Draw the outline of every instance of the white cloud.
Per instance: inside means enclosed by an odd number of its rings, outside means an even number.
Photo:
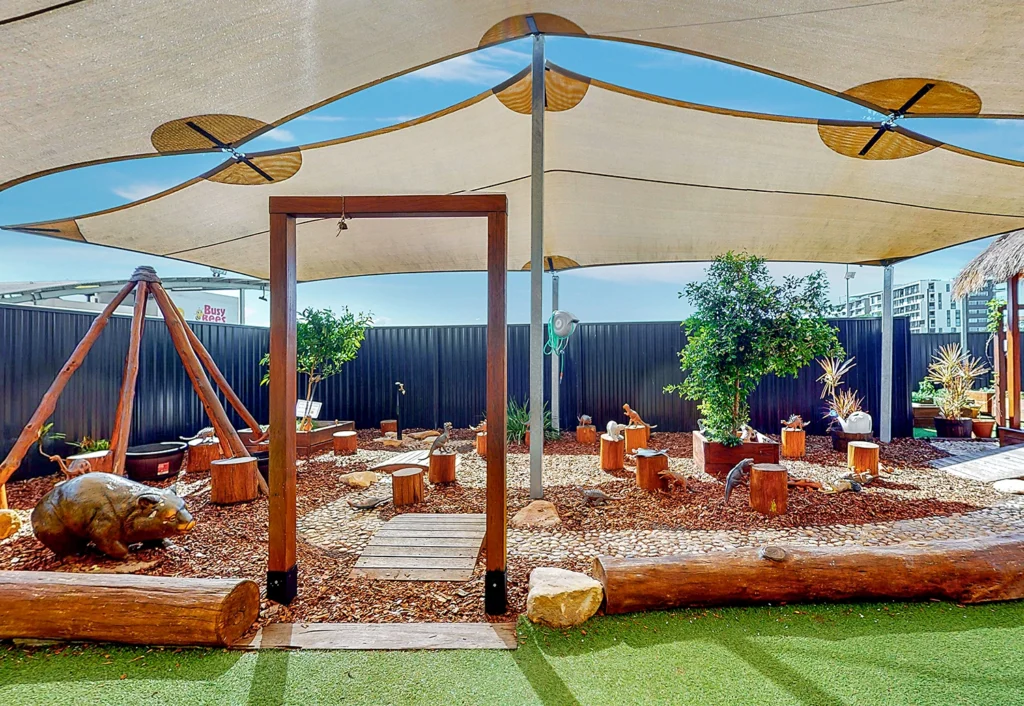
[[[444,82],[462,82],[492,86],[504,80],[527,64],[530,58],[528,54],[503,47],[493,47],[457,57],[423,68],[408,75],[408,78]]]
[[[169,185],[152,182],[138,182],[112,188],[112,192],[116,195],[130,202],[137,201],[148,197],[163,191],[169,187]]]
[[[330,123],[347,121],[349,118],[345,116],[331,115],[318,115],[314,113],[314,114],[303,115],[296,118],[295,120],[313,122],[323,122]]]
[[[264,134],[263,137],[277,142],[286,143],[294,143],[295,139],[296,139],[294,133],[284,128],[278,127]]]
[[[403,123],[414,119],[420,116],[412,115],[399,115],[395,116],[388,116],[378,117],[374,119],[376,122],[394,124]]]

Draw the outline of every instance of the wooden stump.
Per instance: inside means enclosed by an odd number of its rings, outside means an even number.
[[[597,443],[597,433],[595,425],[581,425],[577,427],[576,435],[577,442],[583,444],[592,444]]]
[[[356,431],[342,431],[336,432],[332,435],[333,441],[333,446],[335,455],[349,455],[354,454],[357,450],[358,437]]]
[[[0,484],[0,510],[8,509],[8,503],[6,489],[6,484]]]
[[[436,452],[430,456],[428,466],[428,480],[432,484],[454,483],[456,480],[456,461],[457,455],[453,453],[449,454],[442,454]]]
[[[424,494],[423,471],[418,468],[405,468],[392,473],[393,504],[397,507],[423,502]]]
[[[637,456],[636,483],[639,488],[652,491],[667,490],[668,484],[668,479],[659,473],[669,469],[668,457],[664,455],[658,455],[649,457]]]
[[[260,598],[259,586],[252,580],[179,578],[122,574],[19,571],[0,571],[0,639],[21,638],[111,642],[151,645],[228,646],[240,638],[258,617]]]
[[[113,473],[113,453],[109,450],[97,451],[73,455],[67,458],[69,464],[80,459],[88,461],[91,472],[98,472]]]
[[[783,429],[781,433],[782,448],[781,452],[783,458],[798,459],[805,457],[806,447],[806,432],[802,429]]]
[[[861,441],[852,441],[848,443],[848,467],[856,473],[869,472],[873,475],[878,475],[879,457],[879,447],[876,443]]]
[[[397,429],[398,424],[396,419],[389,419],[387,420],[382,420],[380,423],[380,428],[382,435],[389,432],[393,432],[397,434],[398,428]]]
[[[486,457],[487,449],[487,436],[486,432],[478,432],[476,435],[476,450],[479,456]]]
[[[784,466],[776,464],[756,464],[751,467],[750,478],[750,507],[763,515],[774,516],[784,514],[787,508],[788,486],[788,472]]]
[[[186,466],[186,472],[210,472],[212,461],[221,459],[223,455],[219,442],[215,436],[210,439],[194,439],[188,442],[188,455]]]
[[[216,504],[231,504],[252,501],[257,497],[258,489],[257,479],[258,467],[257,459],[248,457],[212,460],[210,468],[211,476],[210,501]]]
[[[635,453],[635,449],[646,448],[649,435],[649,430],[646,426],[640,425],[631,425],[626,427],[624,431],[625,439],[625,448],[628,453]]]
[[[602,434],[600,442],[600,465],[602,469],[606,471],[613,470],[624,470],[624,452],[625,444],[622,438],[615,440],[607,434]]]
[[[524,444],[528,447],[530,446],[531,440],[530,432],[526,430],[524,437]]]

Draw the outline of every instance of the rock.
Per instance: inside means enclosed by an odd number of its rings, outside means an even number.
[[[1024,494],[1024,480],[1016,479],[1007,479],[1005,480],[996,481],[992,486],[994,490],[1001,493],[1021,495]]]
[[[340,478],[340,480],[351,487],[362,489],[368,488],[377,481],[377,477],[376,473],[369,471],[361,471],[344,474]]]
[[[0,510],[0,540],[6,539],[12,536],[19,531],[22,525],[21,519],[17,513],[12,510]]]
[[[535,500],[518,512],[511,520],[510,525],[515,528],[550,528],[561,524],[561,520],[554,504],[544,500]]]
[[[603,598],[603,589],[601,583],[584,574],[553,567],[540,567],[532,571],[529,582],[529,591],[527,599],[527,616],[533,622],[557,629],[567,628],[581,624],[595,614],[600,606]]]

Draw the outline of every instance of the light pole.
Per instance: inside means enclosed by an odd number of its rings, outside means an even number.
[[[852,308],[850,298],[850,282],[855,276],[857,272],[851,272],[849,268],[849,264],[847,264],[844,278],[846,282],[846,317],[849,318],[852,316]]]

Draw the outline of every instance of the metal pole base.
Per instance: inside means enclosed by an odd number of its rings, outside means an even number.
[[[297,565],[293,565],[289,570],[283,572],[277,571],[267,571],[267,590],[266,594],[268,599],[285,605],[290,604],[297,594]]]
[[[507,599],[507,579],[505,570],[492,570],[485,573],[485,613],[489,615],[502,615],[506,613],[508,608]]]

